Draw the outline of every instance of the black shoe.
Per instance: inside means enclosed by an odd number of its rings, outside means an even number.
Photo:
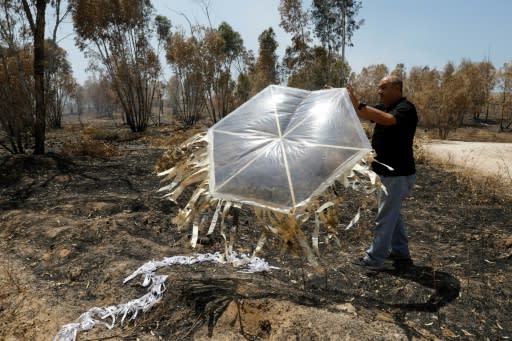
[[[388,257],[387,259],[391,260],[393,262],[393,266],[397,269],[406,269],[413,266],[414,264],[411,258],[409,257],[405,257],[396,253],[392,252]]]
[[[415,265],[414,264],[411,258],[401,258],[393,260],[393,266],[398,269],[406,269],[411,267]]]
[[[367,269],[367,270],[380,271],[384,269],[384,265],[377,265],[372,263],[365,258],[363,257],[360,258],[355,260],[353,263],[354,264],[360,267]]]
[[[403,260],[412,259],[409,257],[405,257],[401,255],[394,252],[391,252],[387,258],[388,259],[393,261],[398,260]]]

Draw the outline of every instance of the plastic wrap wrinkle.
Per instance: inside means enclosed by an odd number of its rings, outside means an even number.
[[[240,202],[285,212],[307,203],[310,198],[317,195],[372,150],[349,98],[346,89],[337,89],[310,91],[277,86],[269,86],[209,129],[208,136],[210,169],[209,174],[210,194],[215,198]],[[310,174],[315,175],[318,179],[311,179]]]

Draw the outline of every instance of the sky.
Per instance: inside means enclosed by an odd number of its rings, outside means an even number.
[[[362,68],[375,64],[386,64],[391,71],[397,63],[403,63],[408,71],[414,66],[428,66],[432,68],[442,69],[449,61],[458,64],[465,58],[475,62],[489,59],[496,68],[500,68],[505,62],[512,62],[512,21],[510,17],[512,10],[512,0],[362,0],[362,7],[358,14],[357,19],[364,19],[364,24],[352,36],[353,47],[346,48],[346,57],[353,71],[360,72]],[[209,11],[211,23],[215,27],[225,20],[233,29],[241,34],[246,48],[258,53],[258,36],[266,29],[272,26],[279,44],[277,53],[282,59],[285,49],[290,43],[290,36],[279,27],[280,17],[278,10],[279,0],[209,0]],[[181,26],[188,32],[188,25],[184,15],[194,24],[208,24],[207,17],[197,0],[152,0],[156,12],[169,18],[174,27]],[[72,25],[68,21],[59,32],[59,44],[68,51],[68,57],[72,65],[75,77],[81,84],[90,76],[86,70],[88,61],[74,45]],[[309,8],[310,0],[304,0],[304,6]],[[167,79],[170,75],[169,67],[165,67]]]

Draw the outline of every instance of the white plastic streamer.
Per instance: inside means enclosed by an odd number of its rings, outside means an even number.
[[[128,316],[131,320],[136,318],[137,314],[141,311],[145,312],[151,309],[162,297],[166,289],[165,282],[168,276],[164,275],[156,275],[155,271],[160,268],[172,265],[189,265],[202,262],[209,262],[226,263],[224,256],[218,252],[213,254],[198,254],[195,256],[179,256],[167,257],[159,261],[151,261],[146,263],[140,267],[122,282],[125,283],[140,275],[144,277],[141,285],[145,287],[149,286],[148,293],[141,297],[122,304],[104,307],[94,307],[81,315],[76,322],[64,325],[53,339],[53,341],[75,341],[78,333],[92,329],[96,324],[100,324],[109,329],[113,329],[118,319],[122,325]],[[249,273],[261,272],[279,268],[270,265],[264,260],[258,257],[253,257],[243,254],[237,255],[234,251],[230,256],[230,263],[236,266],[243,267],[241,271]]]

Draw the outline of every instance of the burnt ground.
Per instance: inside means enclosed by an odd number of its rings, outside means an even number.
[[[374,208],[365,209],[356,229],[347,231],[341,225],[338,234],[341,245],[330,242],[321,243],[321,261],[326,271],[316,273],[300,256],[283,250],[276,237],[265,245],[263,258],[281,269],[255,274],[242,273],[230,265],[211,263],[166,267],[157,272],[169,276],[163,299],[154,308],[111,330],[98,325],[90,331],[78,333],[78,340],[240,340],[483,340],[504,340],[512,338],[512,225],[510,221],[512,208],[509,190],[493,183],[467,177],[428,160],[419,163],[417,185],[403,210],[409,227],[411,248],[415,266],[406,270],[366,271],[353,264],[369,244]],[[54,132],[49,137],[49,153],[44,156],[0,156],[0,340],[51,340],[63,325],[73,322],[89,308],[119,304],[141,296],[146,292],[139,277],[123,285],[123,280],[145,262],[171,256],[221,251],[225,248],[218,234],[192,250],[189,242],[191,229],[178,229],[169,222],[179,207],[155,193],[161,184],[154,167],[166,148],[147,137],[117,132],[120,128],[105,127],[103,133],[92,134],[92,140],[106,148],[98,156],[68,147],[77,141],[77,129]],[[259,234],[255,219],[246,209],[242,209],[236,251],[250,253],[256,244]],[[359,194],[345,190],[346,204],[341,223],[347,224],[359,205]],[[168,126],[151,131],[149,135],[164,140],[174,134]],[[73,153],[62,153],[64,143]],[[321,240],[328,241],[326,232],[322,231]],[[307,222],[304,229],[311,229],[313,223]]]

